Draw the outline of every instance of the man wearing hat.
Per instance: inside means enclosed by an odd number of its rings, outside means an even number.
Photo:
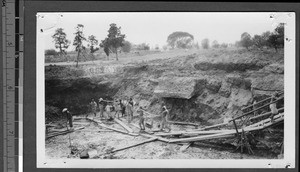
[[[67,117],[67,119],[72,130],[73,127],[72,118],[72,116],[70,112],[69,112],[67,108],[64,108],[62,111],[62,113],[66,115]]]
[[[101,118],[105,117],[104,116],[104,102],[102,98],[100,98],[99,101],[100,117]]]
[[[170,133],[171,130],[167,123],[167,119],[169,115],[169,112],[166,107],[167,106],[163,106],[163,111],[161,117],[161,123],[160,128],[161,126],[160,130],[163,131],[164,128],[168,128]]]

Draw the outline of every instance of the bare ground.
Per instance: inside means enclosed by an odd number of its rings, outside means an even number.
[[[246,153],[242,154],[238,151],[234,152],[235,147],[212,142],[197,142],[184,151],[180,151],[183,145],[175,144],[171,144],[159,141],[155,141],[121,151],[111,154],[106,154],[108,151],[124,147],[144,141],[148,139],[142,136],[132,136],[105,129],[100,127],[94,122],[83,119],[74,121],[74,127],[86,126],[83,130],[79,130],[69,134],[61,135],[46,140],[46,157],[50,159],[59,159],[64,158],[79,159],[79,156],[82,151],[86,150],[90,153],[90,158],[97,159],[273,159],[278,158],[276,154],[270,152],[266,147],[254,149],[254,155],[250,155]],[[192,130],[194,128],[175,125],[171,125],[172,131]],[[120,125],[112,122],[106,123],[114,128],[123,129]],[[139,129],[135,127],[131,126],[135,133],[139,133]],[[132,121],[137,124],[137,118]],[[71,148],[72,147],[74,154],[71,154]],[[70,145],[69,138],[71,140],[71,147]]]

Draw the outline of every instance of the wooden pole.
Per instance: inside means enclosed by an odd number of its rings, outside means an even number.
[[[196,130],[197,131],[199,131],[209,129],[218,127],[228,125],[229,123],[230,122],[227,122],[223,123],[214,125],[201,128]]]
[[[266,112],[268,113],[261,114],[250,118],[250,120],[257,119],[258,118],[272,114],[271,112]],[[278,109],[278,112],[282,112],[284,110],[284,106],[283,108]]]
[[[111,127],[108,126],[102,123],[102,122],[95,119],[94,120],[90,118],[86,118],[88,119],[95,122],[100,126],[104,128],[106,128],[120,133],[125,134],[131,135],[134,136],[138,136],[138,134],[132,133],[130,133],[126,131],[121,130]]]
[[[271,99],[271,97],[264,99],[254,104],[248,106],[241,109],[242,111],[252,107],[258,104],[266,101]],[[277,94],[280,95],[284,93],[283,91],[282,91]]]
[[[137,146],[150,142],[157,140],[157,138],[151,138],[142,142],[138,143],[128,146],[121,148],[120,148],[113,150],[110,152],[108,153],[113,153],[123,150],[131,148]]]
[[[241,118],[254,112],[265,107],[266,107],[271,104],[275,103],[284,98],[285,97],[282,97],[276,100],[266,104],[258,108],[243,114],[244,115],[242,115],[238,117],[232,118],[235,120]],[[232,121],[231,119],[230,122]]]
[[[199,135],[204,134],[202,135],[208,134],[212,134],[223,133],[232,131],[234,130],[210,130],[206,131],[194,131],[182,132],[178,131],[180,132],[164,133],[157,133],[153,135],[160,136],[165,136],[180,135]]]
[[[65,134],[73,132],[79,130],[83,129],[86,127],[82,127],[72,130],[67,130],[60,132],[48,134],[46,137],[46,139],[56,136]]]
[[[114,121],[121,125],[122,127],[128,131],[128,132],[133,133],[133,130],[124,123],[121,121],[115,118],[114,117]]]
[[[172,121],[167,121],[170,123],[180,125],[188,125],[195,126],[199,126],[199,124],[186,122]]]

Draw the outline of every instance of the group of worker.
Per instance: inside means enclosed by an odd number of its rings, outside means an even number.
[[[104,100],[103,98],[100,98],[97,105],[96,101],[93,99],[92,99],[89,105],[92,113],[93,113],[95,118],[97,115],[97,108],[99,104],[100,118],[103,119],[103,118],[109,120],[114,118],[115,117],[119,118],[121,117],[119,116],[124,117],[126,114],[128,122],[132,122],[133,112],[134,103],[131,97],[129,100],[121,100],[121,99],[113,101]],[[85,116],[88,117],[88,114]]]
[[[109,101],[102,98],[99,98],[98,105],[94,99],[93,98],[89,104],[90,108],[91,111],[95,118],[97,115],[97,108],[99,104],[100,118],[102,119],[113,120],[113,118],[118,118],[127,116],[127,123],[132,123],[134,110],[135,108],[138,115],[139,121],[139,126],[142,131],[146,130],[145,129],[145,110],[141,107],[143,106],[139,106],[136,108],[134,106],[138,104],[134,102],[132,98],[130,98],[127,100],[118,99],[114,101]],[[161,130],[168,129],[169,131],[171,130],[168,124],[167,125],[167,120],[169,113],[168,109],[164,106],[162,106],[161,120],[159,125]],[[87,113],[86,117],[87,119],[88,115]]]

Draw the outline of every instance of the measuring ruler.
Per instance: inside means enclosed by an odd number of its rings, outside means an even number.
[[[3,153],[3,171],[6,172],[22,171],[23,153],[23,114],[22,109],[23,111],[23,56],[24,16],[24,1],[8,0],[2,0],[2,28],[3,50],[2,54],[3,60],[3,108]]]

